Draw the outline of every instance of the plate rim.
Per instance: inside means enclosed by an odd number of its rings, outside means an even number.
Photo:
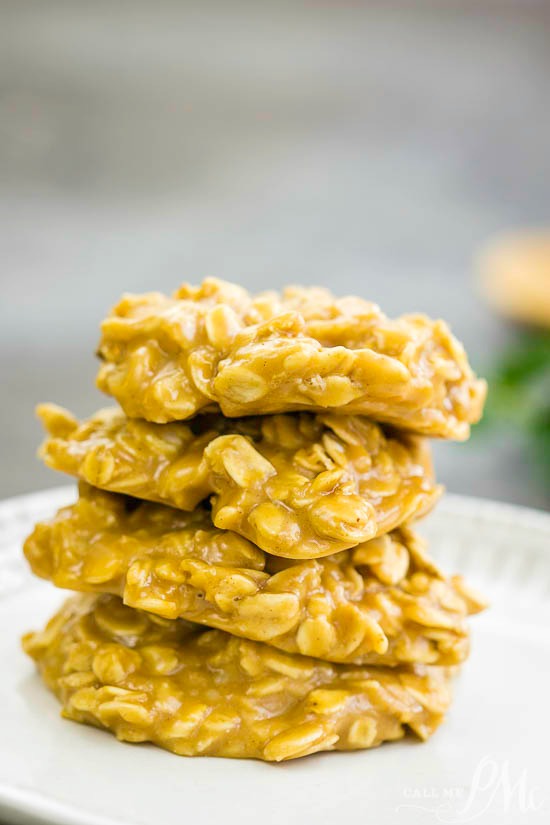
[[[6,817],[6,822],[13,822],[19,825],[60,825],[135,825],[129,820],[113,819],[99,815],[59,800],[41,791],[22,786],[12,786],[0,781],[0,817]]]

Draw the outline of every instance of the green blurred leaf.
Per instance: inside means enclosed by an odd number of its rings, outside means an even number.
[[[525,440],[527,448],[534,462],[538,467],[545,484],[550,480],[550,334],[543,332],[525,332],[515,346],[506,351],[489,375],[489,393],[486,412],[479,434],[497,430],[501,432],[513,429],[521,434]]]
[[[519,342],[512,348],[505,352],[495,370],[494,379],[497,385],[505,386],[510,388],[521,387],[532,380],[540,374],[550,370],[550,335],[543,333],[524,333]]]

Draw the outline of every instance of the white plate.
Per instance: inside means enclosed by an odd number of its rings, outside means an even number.
[[[150,746],[121,744],[108,734],[60,719],[57,701],[44,688],[18,644],[24,630],[42,625],[65,595],[30,576],[21,557],[20,542],[33,523],[73,497],[72,488],[64,488],[0,503],[0,715],[0,816],[10,823],[51,823],[57,825],[177,825],[184,823],[319,825],[358,823],[365,825],[480,822],[493,824],[550,822],[550,790],[548,779],[550,732],[550,516],[525,509],[448,496],[425,523],[424,531],[432,541],[432,553],[447,569],[465,573],[493,602],[490,610],[473,620],[473,652],[455,688],[455,701],[446,723],[426,745],[407,740],[365,752],[319,755],[279,765],[250,761],[180,758]]]

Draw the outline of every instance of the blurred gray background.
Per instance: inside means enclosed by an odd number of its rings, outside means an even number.
[[[65,482],[40,466],[33,456],[40,436],[32,409],[39,400],[54,400],[83,415],[106,403],[94,389],[94,353],[100,319],[123,290],[173,289],[181,280],[198,281],[210,273],[258,289],[294,282],[325,284],[339,293],[355,292],[380,303],[389,314],[419,310],[448,319],[467,346],[475,366],[483,372],[511,334],[476,295],[472,260],[481,243],[498,230],[547,222],[550,215],[550,8],[547,3],[447,2],[210,2],[0,1],[0,358],[2,397],[0,408],[0,495],[7,496]],[[439,475],[451,490],[545,507],[549,504],[515,438],[488,439],[479,435],[468,445],[437,445]]]

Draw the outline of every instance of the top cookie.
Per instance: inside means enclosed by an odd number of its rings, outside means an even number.
[[[353,297],[338,299],[321,288],[286,288],[281,295],[271,292],[253,297],[243,288],[215,279],[206,279],[199,288],[183,284],[171,298],[160,293],[125,296],[102,324],[102,337],[98,352],[103,362],[97,378],[99,388],[117,399],[128,416],[161,423],[190,418],[199,411],[220,409],[225,416],[233,417],[304,410],[360,414],[416,433],[461,440],[468,438],[470,425],[480,419],[486,391],[485,382],[476,378],[469,365],[462,345],[453,337],[445,323],[417,315],[406,315],[390,321],[375,304]]]

